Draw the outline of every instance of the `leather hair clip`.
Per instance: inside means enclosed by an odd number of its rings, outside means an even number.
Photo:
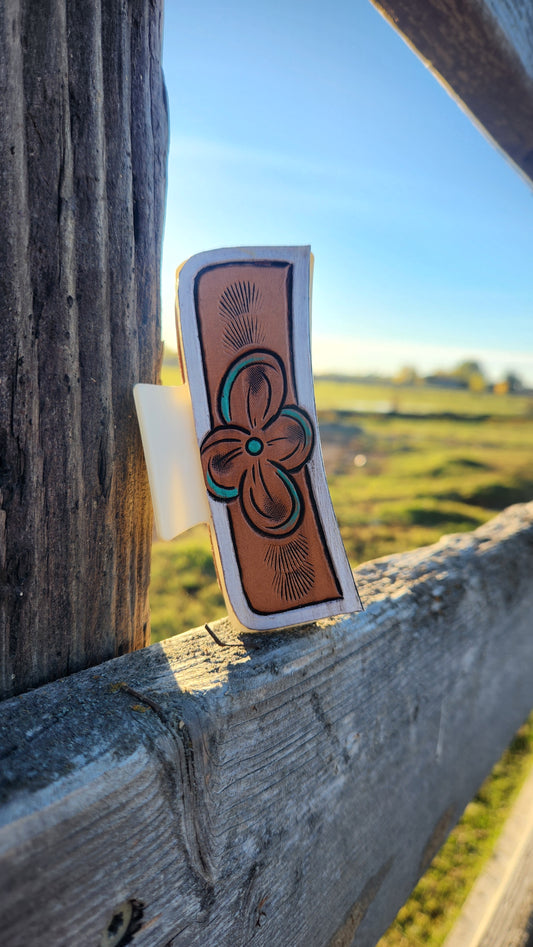
[[[309,247],[215,249],[192,257],[178,269],[176,314],[179,350],[185,385],[175,388],[137,384],[135,396],[154,505],[156,531],[167,540],[200,521],[209,523],[218,577],[231,618],[248,631],[276,629],[362,609],[333,511],[320,449],[310,358],[309,313],[312,258]]]

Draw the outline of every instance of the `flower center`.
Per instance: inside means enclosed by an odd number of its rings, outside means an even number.
[[[259,455],[263,450],[264,446],[261,440],[255,437],[251,437],[245,444],[245,448],[248,453],[253,456]]]

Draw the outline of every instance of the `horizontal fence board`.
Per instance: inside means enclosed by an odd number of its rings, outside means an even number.
[[[533,181],[533,6],[529,0],[371,0],[415,50],[429,68],[487,135],[511,160],[523,174]]]
[[[280,633],[238,635],[224,620],[215,626],[223,648],[203,628],[8,700],[0,706],[0,904],[3,942],[10,947],[115,944],[131,912],[135,945],[325,947],[375,944],[533,704],[533,503],[511,508],[475,533],[444,538],[438,545],[367,564],[356,572],[366,612]]]

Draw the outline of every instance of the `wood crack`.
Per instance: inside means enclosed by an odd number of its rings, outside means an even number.
[[[184,838],[192,869],[209,885],[213,884],[214,867],[213,860],[211,822],[206,801],[207,796],[205,775],[200,761],[199,740],[195,741],[194,732],[202,733],[202,723],[192,720],[189,724],[176,712],[168,712],[155,700],[124,682],[120,682],[120,690],[124,692],[150,707],[164,726],[176,751],[180,777],[177,781],[173,762],[161,756],[167,782],[170,788],[170,803],[176,812],[176,796],[181,795],[183,810],[181,817]]]

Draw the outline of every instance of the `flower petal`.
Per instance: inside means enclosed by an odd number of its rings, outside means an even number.
[[[303,509],[303,505],[299,490],[290,475],[262,458],[256,458],[252,463],[244,478],[241,497],[245,514],[251,524],[264,535],[285,535],[293,531],[299,523]]]
[[[224,421],[241,426],[252,431],[261,428],[278,413],[284,401],[286,388],[285,375],[282,363],[278,356],[267,351],[254,351],[239,359],[230,367],[222,383],[219,401],[219,411]]]
[[[297,407],[291,406],[282,409],[278,417],[273,420],[264,431],[266,454],[269,460],[280,464],[285,470],[294,471],[302,467],[309,457],[314,446],[314,432],[312,423],[306,412]]]
[[[244,446],[248,438],[248,433],[234,426],[217,427],[204,438],[200,449],[202,464],[208,490],[216,499],[229,500],[235,498],[238,494],[241,481],[249,462]]]

